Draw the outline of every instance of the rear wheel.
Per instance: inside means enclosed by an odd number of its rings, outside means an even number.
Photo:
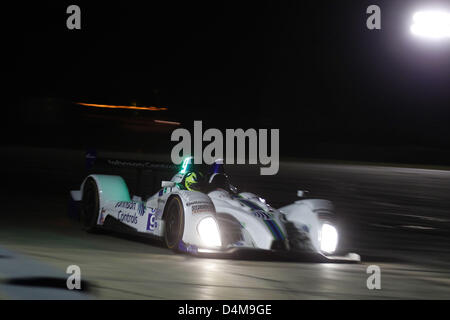
[[[82,204],[81,213],[81,221],[84,229],[88,232],[92,232],[96,231],[97,227],[97,223],[99,211],[99,201],[98,188],[96,182],[91,177],[84,183]]]
[[[167,205],[167,210],[165,216],[165,228],[164,237],[166,246],[170,249],[177,251],[179,242],[182,240],[184,229],[184,212],[182,203],[179,197],[173,197]]]

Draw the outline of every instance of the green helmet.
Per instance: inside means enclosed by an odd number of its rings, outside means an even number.
[[[192,191],[195,189],[195,186],[193,186],[202,180],[204,176],[203,175],[201,172],[190,172],[186,174],[185,179],[185,186],[187,190]]]

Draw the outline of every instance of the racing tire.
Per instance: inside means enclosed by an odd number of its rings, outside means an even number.
[[[184,229],[184,211],[182,202],[179,197],[173,197],[167,205],[167,208],[165,216],[165,222],[164,239],[166,246],[170,249],[175,251],[179,251],[178,246],[183,237]]]
[[[97,224],[99,212],[99,199],[98,188],[96,183],[94,179],[90,178],[85,182],[83,189],[83,194],[81,212],[81,222],[84,230],[91,233],[97,231]]]

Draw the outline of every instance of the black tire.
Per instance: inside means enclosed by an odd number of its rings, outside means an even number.
[[[83,195],[81,211],[81,222],[84,230],[88,232],[95,232],[97,229],[97,223],[99,211],[99,201],[98,188],[96,182],[90,177],[85,183],[83,189]]]
[[[180,197],[173,197],[167,205],[165,215],[165,224],[164,237],[165,243],[168,248],[178,252],[178,244],[182,239],[184,231],[184,211],[182,203]]]

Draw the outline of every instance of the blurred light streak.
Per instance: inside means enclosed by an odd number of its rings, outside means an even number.
[[[154,120],[155,123],[167,124],[172,125],[179,125],[182,123],[173,121],[159,120]]]
[[[134,106],[111,105],[85,103],[77,102],[76,104],[80,105],[85,106],[100,108],[122,109],[144,110],[151,111],[164,111],[169,109],[166,107],[159,107],[151,106],[147,107],[143,106],[142,107]]]

